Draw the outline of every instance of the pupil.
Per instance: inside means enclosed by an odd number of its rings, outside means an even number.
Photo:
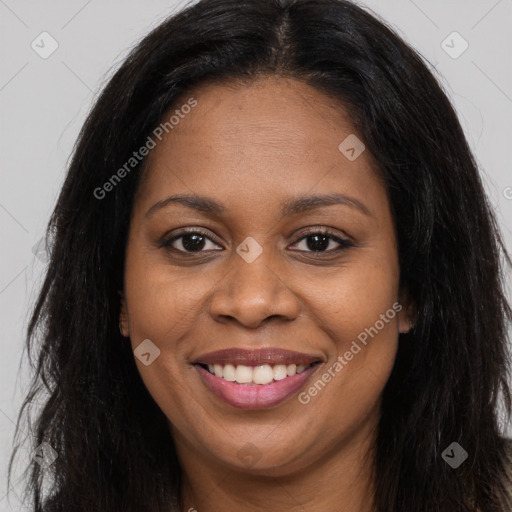
[[[329,243],[329,237],[324,235],[312,235],[308,237],[307,245],[309,250],[316,251],[323,250],[327,248]],[[315,241],[311,243],[310,242],[313,238]]]
[[[191,235],[185,235],[183,238],[182,243],[185,249],[190,251],[199,250],[203,248],[204,244],[204,237],[201,235],[189,234]],[[193,241],[192,242],[189,240],[193,239]]]

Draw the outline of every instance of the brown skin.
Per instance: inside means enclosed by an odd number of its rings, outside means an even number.
[[[201,512],[309,510],[313,511],[372,512],[372,448],[379,418],[380,397],[395,360],[399,333],[410,329],[410,308],[399,289],[399,268],[395,231],[387,195],[368,149],[352,163],[337,148],[349,134],[357,133],[342,105],[306,84],[290,79],[265,77],[241,86],[210,84],[190,93],[199,104],[152,150],[146,174],[136,196],[129,234],[121,324],[134,349],[147,337],[161,349],[161,355],[148,367],[135,359],[145,385],[170,422],[183,472],[184,511],[192,507]],[[317,355],[323,361],[301,391],[306,390],[342,356],[361,332],[372,325],[398,300],[404,308],[305,406],[295,396],[276,406],[261,410],[241,410],[222,401],[204,385],[191,361],[208,352],[233,347],[253,348],[276,347]],[[348,205],[326,206],[281,218],[281,202],[298,196],[334,193],[349,195],[367,206],[368,215]],[[174,202],[145,216],[154,203],[179,193],[207,196],[227,206],[223,214],[207,215]],[[206,229],[208,237],[199,252],[182,252],[187,238],[173,241],[174,251],[158,245],[185,226]],[[350,240],[355,246],[343,249],[333,238],[323,252],[308,248],[305,229],[330,227],[332,236]],[[237,254],[236,247],[250,235],[264,248],[258,259],[249,264]],[[236,453],[249,442],[254,445],[255,463],[250,466]]]

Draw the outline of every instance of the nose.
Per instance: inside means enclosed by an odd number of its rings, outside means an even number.
[[[283,280],[277,273],[277,269],[270,267],[271,262],[264,252],[255,261],[248,263],[237,254],[233,255],[233,263],[229,272],[217,285],[213,292],[209,306],[209,312],[212,318],[219,322],[236,321],[245,327],[254,329],[272,318],[286,320],[292,320],[298,317],[300,304],[296,296]]]

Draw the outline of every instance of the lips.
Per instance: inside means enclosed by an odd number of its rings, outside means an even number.
[[[203,383],[216,395],[232,406],[245,409],[256,409],[276,406],[289,398],[299,390],[308,378],[318,367],[323,357],[281,349],[265,348],[256,350],[236,349],[230,349],[207,353],[196,358],[193,363]]]
[[[207,365],[221,364],[222,365],[227,364],[251,366],[266,364],[274,365],[279,364],[294,364],[307,366],[322,359],[321,357],[293,351],[281,349],[265,348],[253,350],[234,348],[207,353],[196,358],[193,363],[199,363]]]

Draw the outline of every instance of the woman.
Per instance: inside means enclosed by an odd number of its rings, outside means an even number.
[[[337,0],[251,1],[207,0],[194,4],[161,24],[134,49],[106,87],[84,125],[50,225],[51,263],[27,333],[29,349],[40,336],[36,375],[21,414],[29,415],[31,402],[45,387],[49,394],[35,421],[34,457],[30,485],[36,511],[111,511],[324,510],[372,512],[507,511],[512,509],[507,441],[499,419],[500,396],[509,417],[507,326],[512,314],[503,291],[500,256],[506,254],[473,157],[451,104],[419,56],[383,23],[350,2]]]

